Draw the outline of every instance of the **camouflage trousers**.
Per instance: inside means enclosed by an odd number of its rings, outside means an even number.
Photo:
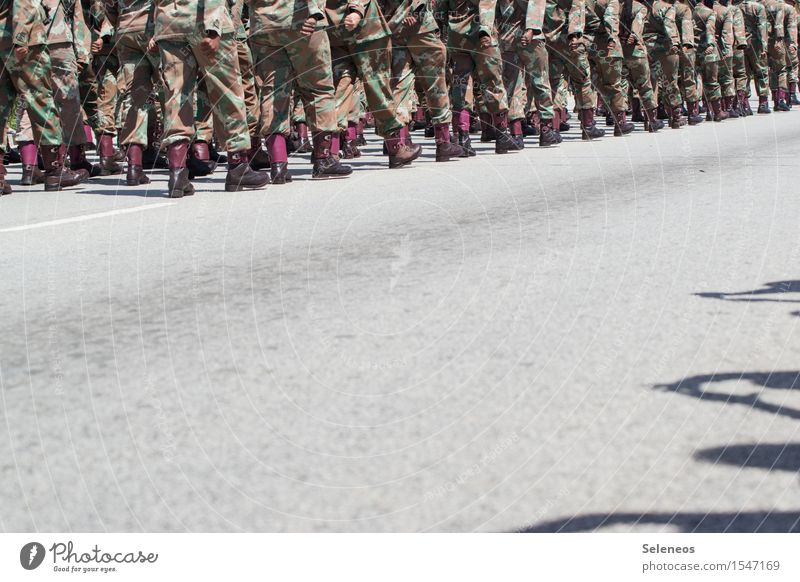
[[[659,92],[663,91],[663,102],[671,107],[680,107],[682,99],[678,84],[679,68],[679,56],[675,54],[670,54],[657,45],[648,45],[648,53],[651,60],[650,65],[653,85],[657,101],[659,98]]]
[[[623,77],[625,89],[628,94],[632,96],[634,90],[637,93],[643,109],[649,110],[657,107],[651,79],[649,63],[644,52],[631,45],[623,45]]]
[[[754,49],[753,45],[749,45],[744,51],[745,63],[748,77],[754,80],[756,88],[756,94],[761,97],[767,96],[769,92],[769,74],[767,64],[767,59],[758,51]],[[750,96],[750,84],[748,80],[746,87],[747,96]]]
[[[50,54],[53,89],[53,98],[60,118],[62,129],[62,143],[72,146],[86,144],[86,139],[84,128],[84,118],[81,106],[80,92],[78,80],[78,67],[72,43],[57,43],[47,46]]]
[[[293,106],[291,114],[291,124],[300,123],[306,123],[305,108],[302,100],[296,93],[293,97],[294,106]]]
[[[116,53],[97,55],[93,58],[91,66],[84,68],[79,77],[81,95],[81,99],[87,120],[97,134],[104,134],[115,135],[117,130],[117,102],[118,98],[117,81],[119,70],[119,63]]]
[[[139,33],[123,33],[116,38],[116,50],[120,68],[118,89],[120,105],[120,125],[119,142],[124,145],[133,144],[148,145],[148,117],[151,107],[151,95],[155,87],[161,83],[160,74],[160,59],[158,54],[149,54],[146,49],[148,38],[143,31]]]
[[[219,40],[219,49],[209,58],[199,48],[202,37],[191,35],[180,41],[162,39],[158,42],[162,67],[162,79],[165,86],[163,146],[168,146],[174,143],[191,140],[195,135],[194,122],[195,116],[194,99],[199,79],[202,71],[209,97],[216,119],[220,121],[217,131],[227,152],[244,152],[250,149],[250,141],[235,39],[232,34],[223,34]]]
[[[747,74],[745,55],[745,50],[735,50],[733,58],[733,72],[735,88],[736,91],[746,91],[749,80]]]
[[[9,117],[15,100],[19,97],[19,105],[27,111],[32,125],[32,140],[41,145],[59,145],[62,141],[62,130],[53,98],[50,69],[50,57],[44,44],[28,47],[28,54],[24,63],[18,64],[10,49],[0,50],[0,128],[3,138],[0,149],[5,149],[5,139]]]
[[[576,50],[572,50],[568,44],[560,42],[548,43],[550,80],[553,91],[557,91],[562,78],[567,78],[575,96],[576,107],[581,110],[592,109],[596,106],[596,95],[591,82],[591,71],[586,44],[582,43],[577,46]]]
[[[482,49],[477,35],[471,36],[457,34],[450,30],[447,45],[453,65],[453,78],[450,90],[450,97],[453,110],[459,111],[469,109],[472,104],[467,96],[471,76],[475,74],[478,86],[472,85],[473,94],[480,93],[487,113],[496,114],[508,111],[508,98],[503,82],[503,65],[500,49],[497,45]]]
[[[295,30],[284,30],[259,34],[251,39],[257,82],[260,88],[261,135],[280,134],[289,136],[292,113],[292,95],[303,108],[303,119],[314,132],[333,132],[337,131],[335,94],[331,61],[331,50],[327,34],[323,31],[317,31],[307,37]]]
[[[798,59],[797,46],[792,44],[787,44],[786,49],[787,78],[789,83],[798,83]]]
[[[251,136],[257,135],[260,108],[255,84],[252,53],[247,42],[237,39],[236,46],[247,117],[248,130]],[[214,121],[213,108],[209,100],[204,79],[198,86],[196,102],[195,140],[210,142],[214,135],[214,123],[221,124],[219,120]]]
[[[718,100],[722,97],[721,88],[719,81],[719,70],[721,63],[718,59],[717,55],[710,56],[704,55],[702,49],[697,52],[701,55],[698,59],[698,69],[702,75],[703,87],[703,95],[707,101],[714,101]]]
[[[374,40],[356,44],[337,45],[331,47],[333,72],[336,100],[336,115],[339,129],[344,131],[351,116],[359,115],[356,111],[357,104],[355,86],[357,77],[361,79],[365,98],[368,106],[375,119],[375,130],[377,134],[384,137],[403,128],[404,124],[394,112],[394,98],[391,87],[392,44],[389,36]]]
[[[433,124],[450,123],[452,116],[445,72],[446,66],[446,49],[436,32],[426,32],[392,39],[392,64],[391,83],[396,114],[404,124],[410,122],[414,105],[418,104],[415,87],[419,86],[425,96],[428,110],[430,111]]]
[[[682,49],[678,55],[679,61],[678,84],[682,98],[688,102],[695,102],[699,101],[697,86],[698,84],[698,59],[696,49]]]
[[[784,44],[776,44],[772,39],[769,43],[768,54],[769,82],[770,88],[774,91],[778,89],[788,89],[788,81],[786,61],[786,52]]]
[[[728,57],[720,58],[718,66],[718,77],[721,95],[723,97],[732,97],[736,95],[734,71],[733,55]]]
[[[614,50],[607,49],[609,38],[602,35],[596,38],[594,42],[589,44],[589,59],[592,70],[592,81],[608,110],[614,113],[619,113],[627,110],[627,92],[623,90],[622,76],[623,56],[621,51],[617,46]]]
[[[503,79],[509,98],[509,120],[524,119],[529,100],[532,100],[542,119],[551,120],[554,115],[552,86],[550,85],[548,55],[544,41],[540,41],[533,45],[523,46],[517,42],[504,46],[506,50],[502,53],[503,63]]]

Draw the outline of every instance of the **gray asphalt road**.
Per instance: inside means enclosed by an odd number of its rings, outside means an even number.
[[[586,143],[572,131],[560,148],[495,157],[484,145],[476,159],[436,165],[429,139],[425,159],[411,168],[388,172],[374,138],[350,180],[312,184],[309,164],[298,162],[296,183],[262,192],[223,193],[223,172],[198,183],[198,195],[174,202],[161,197],[166,176],[160,174],[149,189],[117,189],[116,178],[104,178],[83,189],[51,194],[21,189],[0,201],[0,503],[0,530],[104,531],[535,531],[604,529],[646,531],[787,530],[800,528],[800,261],[800,166],[800,114],[794,112]]]

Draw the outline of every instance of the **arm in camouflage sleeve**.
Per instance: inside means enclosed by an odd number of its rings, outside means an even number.
[[[105,18],[110,24],[114,28],[116,28],[118,23],[118,17],[119,13],[117,0],[102,0],[103,10]]]
[[[568,37],[576,36],[577,37],[581,37],[584,31],[586,18],[585,11],[585,4],[584,0],[574,0],[568,14]]]
[[[776,40],[783,39],[784,33],[784,13],[782,9],[774,11],[774,36]]]
[[[768,28],[769,24],[766,9],[763,5],[756,3],[757,8],[758,6],[759,22],[759,28],[760,34],[762,41],[762,46],[766,50],[768,43]]]
[[[31,40],[30,36],[33,28],[38,19],[39,14],[36,0],[14,0],[12,22],[14,38],[13,43],[18,46],[27,46]]]
[[[724,54],[732,54],[735,48],[730,44],[733,40],[733,29],[732,12],[729,8],[726,12],[723,22],[723,27],[720,41],[720,48]]]
[[[85,21],[81,0],[75,0],[74,11],[74,15],[72,21],[73,44],[77,61],[85,64],[90,62],[91,58],[91,52],[92,32]]]
[[[224,0],[202,0],[203,4],[203,30],[214,32],[218,35],[222,35],[222,29],[225,15],[227,8]]]
[[[619,0],[609,0],[603,15],[603,26],[608,36],[617,41],[619,40],[620,17],[620,7]]]
[[[634,4],[634,12],[631,27],[631,32],[637,40],[643,40],[645,19],[647,13],[646,9],[638,8]]]
[[[528,0],[527,4],[525,24],[525,29],[533,29],[535,38],[543,38],[544,15],[545,15],[546,0]]]
[[[479,0],[478,4],[479,14],[479,35],[491,36],[494,28],[494,24],[497,0]]]
[[[734,37],[734,44],[737,50],[745,49],[747,45],[743,13],[739,6],[734,5],[732,15],[732,25]]]
[[[695,44],[693,20],[691,11],[688,12],[688,17],[681,18],[679,34],[682,44],[693,47]],[[676,20],[677,18],[677,9],[676,11]]]
[[[669,5],[661,13],[665,33],[670,41],[672,46],[680,45],[681,41],[676,24],[676,13],[674,5]]]
[[[716,15],[713,10],[709,12],[709,15],[705,22],[705,36],[704,40],[706,46],[716,46]]]

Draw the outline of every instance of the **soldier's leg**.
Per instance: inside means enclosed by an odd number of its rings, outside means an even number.
[[[774,108],[777,111],[786,111],[788,108],[785,103],[784,94],[788,90],[788,86],[785,47],[783,43],[777,44],[772,40],[769,45],[768,58],[770,88],[772,92]]]
[[[387,37],[347,48],[360,77],[363,84],[364,92],[369,108],[375,118],[376,124],[376,134],[385,137],[405,127],[394,111],[392,91],[390,85],[392,54],[391,39]]]
[[[391,78],[390,82],[393,94],[395,113],[403,124],[407,124],[411,120],[412,114],[410,107],[412,100],[412,94],[414,93],[415,77],[412,68],[412,62],[410,50],[404,46],[393,44],[392,49],[392,61]]]
[[[118,92],[117,87],[118,60],[116,54],[106,54],[94,58],[94,69],[96,73],[96,83],[92,84],[96,95],[95,108],[95,113],[92,117],[94,130],[98,136],[98,153],[100,157],[100,168],[103,175],[114,175],[122,172],[122,166],[114,159],[115,153],[114,141],[116,134],[116,105]]]
[[[251,144],[238,59],[235,40],[232,34],[223,34],[219,39],[219,47],[214,55],[210,57],[199,48],[199,43],[190,45],[197,65],[203,70],[206,88],[214,114],[214,118],[218,123],[217,129],[228,154],[228,170],[225,182],[225,191],[235,191],[260,188],[269,183],[270,179],[269,174],[253,170],[249,164],[249,155]],[[165,64],[165,76],[168,69]]]
[[[518,53],[523,67],[525,83],[528,94],[528,110],[532,109],[530,103],[534,103],[539,119],[539,146],[545,146],[556,145],[563,140],[558,132],[558,127],[555,123],[555,115],[551,84],[550,83],[548,53],[544,42],[537,42],[524,47],[518,47]]]
[[[44,45],[28,46],[28,54],[24,63],[20,65],[13,64],[12,76],[18,94],[30,119],[32,138],[39,147],[45,166],[45,190],[55,190],[79,184],[85,178],[64,167],[64,150],[62,146],[63,132],[53,94],[50,54]]]
[[[408,48],[414,66],[417,83],[424,93],[426,106],[431,115],[431,120],[434,125],[449,124],[452,119],[452,114],[449,93],[446,80],[446,49],[436,33],[430,32],[416,35]]]
[[[697,85],[698,77],[696,64],[697,60],[696,49],[686,49],[679,52],[678,56],[679,60],[678,83],[679,89],[682,97],[687,103],[687,108],[692,103],[700,101],[697,89]]]
[[[679,68],[679,56],[676,54],[671,54],[664,52],[659,52],[656,57],[659,62],[661,74],[661,80],[664,90],[664,100],[669,110],[670,124],[673,129],[678,129],[682,125],[681,112],[680,108],[682,100],[678,84]]]
[[[626,56],[626,67],[628,71],[628,79],[631,86],[638,94],[640,106],[644,111],[645,126],[648,131],[655,132],[663,127],[663,123],[657,119],[657,101],[653,89],[650,69],[648,59],[645,57]]]
[[[721,62],[714,59],[706,59],[702,67],[704,95],[709,105],[711,116],[714,121],[721,121],[728,117],[723,111],[720,102],[722,97],[721,88],[719,81],[719,69]]]
[[[14,57],[7,51],[0,51],[0,135],[3,139],[0,143],[0,195],[6,195],[12,193],[12,188],[6,181],[6,170],[3,164],[3,160],[6,146],[5,137],[7,133],[8,120],[11,113],[16,96],[16,90],[11,78],[11,74],[5,65]]]
[[[250,135],[254,137],[258,135],[258,126],[260,107],[254,76],[254,66],[252,52],[247,42],[237,40],[236,45],[243,90],[245,107],[247,114],[247,122]]]
[[[156,75],[152,61],[147,54],[147,37],[142,33],[128,33],[118,36],[116,49],[120,70],[118,77],[119,84],[120,116],[120,128],[118,141],[125,147],[128,165],[126,183],[131,186],[150,183],[143,170],[143,152],[148,143],[148,118],[150,111],[148,103],[154,87],[154,79]]]
[[[384,38],[347,47],[349,53],[355,65],[363,85],[364,95],[367,105],[375,120],[375,132],[385,138],[385,148],[389,155],[389,167],[394,168],[406,165],[418,157],[422,149],[420,145],[409,144],[405,143],[405,126],[395,113],[390,81],[391,76],[392,50],[391,38]]]
[[[349,113],[355,106],[355,81],[357,73],[354,61],[349,53],[344,47],[335,46],[331,48],[333,77],[335,89],[335,97],[338,132],[345,131],[347,126],[347,120]],[[338,135],[333,137],[334,143],[333,147],[338,151]]]

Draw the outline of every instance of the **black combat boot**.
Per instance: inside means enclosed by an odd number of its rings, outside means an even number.
[[[102,176],[116,175],[122,173],[122,166],[115,160],[114,136],[105,133],[99,135],[98,146],[98,151],[100,159],[99,167]]]
[[[11,194],[13,190],[10,184],[6,180],[6,169],[4,165],[4,160],[2,155],[0,155],[0,196],[5,195]]]
[[[699,103],[695,101],[693,102],[687,102],[687,119],[690,126],[698,125],[704,121],[704,119],[701,115],[699,109]],[[677,110],[680,115],[680,108],[674,108],[673,111]]]
[[[614,113],[615,122],[614,129],[614,136],[623,136],[631,133],[634,128],[634,124],[626,120],[626,111]]]
[[[143,162],[143,146],[140,144],[129,144],[127,151],[127,158],[128,164],[126,176],[126,184],[129,186],[136,186],[150,183],[148,176],[144,173]]]
[[[664,122],[657,117],[657,108],[653,108],[645,111],[646,115],[645,122],[645,129],[650,133],[655,133],[664,127]]]
[[[541,147],[546,147],[560,144],[562,141],[562,137],[559,132],[554,129],[554,119],[540,118],[539,145]]]
[[[717,99],[710,101],[710,108],[712,111],[713,122],[720,122],[728,119],[728,115],[726,111],[723,110],[721,100]]]
[[[191,145],[188,157],[187,167],[190,180],[212,174],[216,168],[216,162],[211,160],[208,142],[203,141],[194,141]]]
[[[269,153],[262,146],[262,141],[260,137],[251,137],[251,147],[248,155],[250,167],[254,170],[260,171],[262,170],[271,169],[271,159]]]
[[[605,135],[605,130],[597,127],[594,118],[594,110],[590,108],[580,110],[579,114],[582,133],[582,140],[589,140],[601,138]]]
[[[44,163],[45,181],[44,179],[45,191],[57,191],[63,188],[77,186],[83,181],[83,176],[64,167],[64,147],[60,145],[44,145],[40,147],[40,152]]]
[[[769,105],[768,96],[759,96],[759,103],[757,111],[758,114],[770,114],[771,112]]]
[[[642,123],[646,121],[645,117],[642,110],[641,101],[637,98],[632,99],[632,112],[631,121],[636,122],[640,122]]]
[[[189,172],[186,166],[189,147],[187,140],[169,145],[167,151],[167,157],[170,171],[168,185],[168,196],[171,198],[180,198],[194,194],[194,188],[189,179]]]
[[[463,148],[457,144],[451,143],[449,127],[447,123],[443,123],[435,125],[436,157],[436,162],[445,162],[455,157],[465,157]]]
[[[349,177],[352,172],[352,167],[340,162],[338,156],[338,135],[326,132],[321,132],[313,135],[312,166],[312,179],[336,179]]]
[[[102,175],[102,171],[100,167],[91,163],[87,160],[85,155],[86,147],[85,145],[69,146],[70,171],[84,175],[84,180],[91,178],[97,177]]]
[[[266,172],[253,170],[249,163],[248,150],[237,152],[228,152],[228,170],[225,181],[225,191],[230,192],[241,191],[247,189],[257,189],[262,188],[270,183],[270,174]]]

